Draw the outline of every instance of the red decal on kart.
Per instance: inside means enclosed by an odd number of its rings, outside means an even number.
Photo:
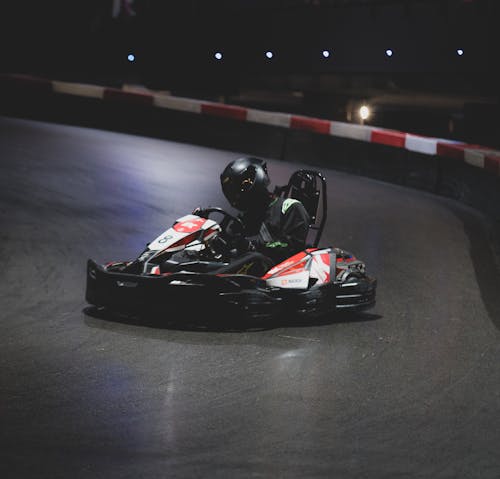
[[[303,252],[299,252],[287,260],[277,265],[267,272],[263,277],[263,279],[267,279],[277,274],[280,276],[292,274],[296,273],[305,269],[307,259],[309,258],[309,255]]]
[[[342,257],[338,256],[336,262],[339,263],[348,263],[352,262],[356,260],[357,259],[352,256],[348,257]]]
[[[197,218],[199,219],[188,220],[181,223],[176,223],[173,227],[174,230],[181,233],[191,233],[195,231],[198,231],[205,222],[207,220],[203,218]]]
[[[151,270],[151,274],[156,275],[160,275],[160,267],[158,266],[154,266]]]
[[[305,260],[292,266],[286,269],[286,271],[284,271],[280,274],[285,274],[287,275],[296,273],[305,270],[306,262]]]
[[[313,262],[311,270],[311,275],[318,278],[322,284],[330,281],[330,264],[331,258],[329,253],[324,253],[322,254],[313,256]]]

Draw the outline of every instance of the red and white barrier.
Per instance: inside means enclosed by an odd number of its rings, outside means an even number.
[[[347,123],[335,121],[331,121],[330,131],[330,135],[342,138],[346,138],[354,140],[369,142],[371,141],[371,134],[372,128],[368,126]]]
[[[78,96],[128,104],[149,106],[225,118],[237,121],[257,123],[289,129],[309,131],[314,133],[384,145],[428,155],[445,157],[458,160],[500,176],[500,152],[480,145],[470,145],[462,142],[423,136],[366,125],[361,125],[303,116],[280,112],[272,112],[226,104],[172,96],[165,94],[105,87],[97,85],[48,80],[31,76],[10,74],[11,75],[0,75],[0,80],[8,86],[13,84],[17,88],[25,88],[27,92],[36,91]]]
[[[416,135],[411,134],[407,134],[406,136],[404,148],[410,151],[431,155],[436,155],[437,151],[437,144],[440,139],[434,138],[424,137]]]
[[[405,148],[406,138],[407,134],[399,131],[382,129],[378,128],[373,128],[371,132],[371,143],[376,143],[399,148]]]
[[[201,109],[202,101],[196,100],[180,97],[175,97],[168,95],[154,94],[153,104],[155,107],[164,108],[180,111],[188,112],[197,114],[201,113]]]
[[[285,113],[264,111],[260,110],[252,109],[247,109],[247,121],[273,126],[281,127],[286,128],[290,128],[291,120],[291,114]]]
[[[102,99],[104,98],[104,92],[105,88],[101,86],[94,85],[88,84],[74,84],[66,82],[56,81],[52,81],[52,88],[55,93],[57,93],[87,97]]]

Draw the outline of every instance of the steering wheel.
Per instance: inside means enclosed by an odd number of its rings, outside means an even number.
[[[221,228],[221,234],[218,235],[211,240],[211,246],[208,250],[217,255],[222,254],[223,257],[236,257],[239,253],[239,245],[244,232],[244,225],[241,219],[231,214],[219,207],[207,207],[209,208],[197,209],[193,213],[201,217],[208,218],[213,214],[219,214],[223,217],[219,224]]]
[[[212,213],[217,213],[222,215],[223,217],[222,221],[219,224],[223,232],[232,236],[237,236],[242,234],[244,230],[244,225],[241,219],[231,214],[219,207],[208,207],[195,212],[199,217],[209,218]]]

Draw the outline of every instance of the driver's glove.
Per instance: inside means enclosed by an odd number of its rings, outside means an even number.
[[[229,250],[227,241],[223,238],[223,236],[219,234],[210,240],[210,246],[213,252],[217,255],[222,255]]]
[[[237,242],[236,247],[239,253],[242,254],[247,252],[251,252],[256,250],[255,244],[249,239],[244,237],[240,237]]]

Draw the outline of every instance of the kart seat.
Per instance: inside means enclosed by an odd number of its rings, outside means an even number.
[[[327,217],[327,190],[326,179],[320,171],[305,169],[301,169],[294,172],[286,185],[280,187],[276,187],[275,193],[284,198],[293,198],[301,201],[309,214],[310,218],[309,231],[306,243],[308,247],[318,247]]]

